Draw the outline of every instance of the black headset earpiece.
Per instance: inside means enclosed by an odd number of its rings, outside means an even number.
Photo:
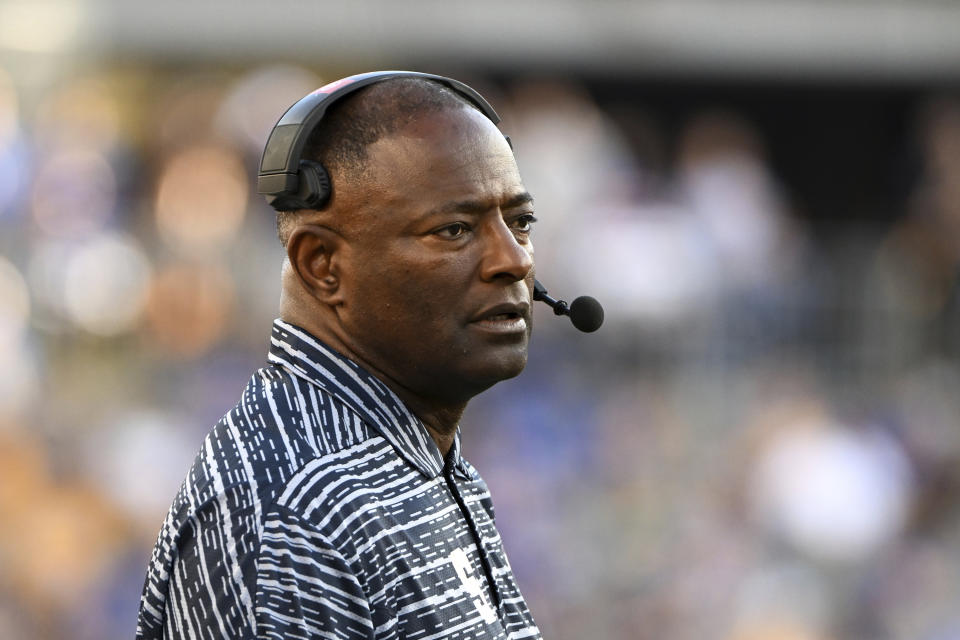
[[[316,162],[301,158],[306,141],[332,104],[350,94],[373,83],[400,77],[422,78],[437,81],[470,101],[496,125],[501,120],[493,108],[480,94],[464,83],[446,77],[410,71],[380,71],[351,76],[329,84],[307,95],[288,109],[276,124],[270,134],[262,156],[258,178],[258,191],[276,211],[286,211],[321,208],[329,201],[331,190],[329,175],[323,166]]]
[[[300,160],[297,178],[297,190],[295,194],[288,195],[278,194],[271,203],[277,211],[294,211],[304,209],[320,209],[324,207],[329,199],[331,190],[329,175],[324,167],[319,162],[308,160]]]

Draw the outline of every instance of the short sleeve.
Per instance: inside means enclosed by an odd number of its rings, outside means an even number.
[[[370,608],[361,584],[342,555],[330,545],[323,535],[293,512],[282,507],[274,507],[266,517],[258,559],[256,601],[257,639],[274,640],[295,638],[312,639],[335,638],[339,640],[370,639],[374,637]]]

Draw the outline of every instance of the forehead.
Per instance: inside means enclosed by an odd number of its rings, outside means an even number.
[[[372,194],[385,204],[409,204],[415,209],[429,209],[450,200],[489,200],[492,205],[504,202],[525,190],[512,152],[501,132],[482,114],[470,108],[421,115],[397,131],[370,145],[367,155],[367,172],[373,185]]]

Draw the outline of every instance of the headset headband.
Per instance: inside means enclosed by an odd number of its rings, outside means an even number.
[[[490,104],[477,92],[466,84],[447,77],[410,71],[377,71],[350,76],[323,86],[299,100],[286,111],[271,131],[262,156],[258,178],[258,192],[266,196],[267,202],[278,211],[321,207],[329,197],[329,179],[324,168],[318,163],[301,159],[301,154],[309,136],[331,105],[348,95],[368,85],[390,79],[404,77],[429,79],[440,83],[467,99],[495,124],[500,122],[499,116]]]

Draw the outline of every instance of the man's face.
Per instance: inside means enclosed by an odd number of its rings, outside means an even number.
[[[408,390],[424,398],[464,401],[499,381],[519,374],[526,362],[530,332],[533,279],[533,248],[529,238],[533,217],[532,200],[524,188],[510,147],[495,126],[476,110],[464,109],[421,116],[403,129],[372,144],[368,151],[368,176],[355,185],[336,185],[340,205],[355,212],[343,229],[347,242],[342,255],[340,280],[344,302],[338,310],[346,344],[363,361]]]

